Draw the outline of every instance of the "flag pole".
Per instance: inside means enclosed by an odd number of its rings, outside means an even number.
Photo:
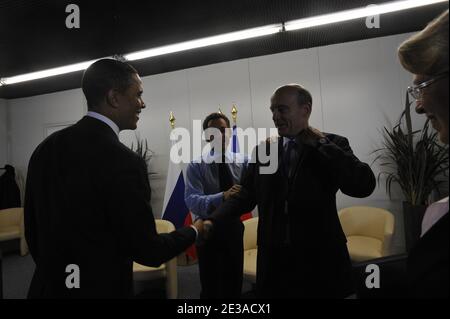
[[[171,128],[172,129],[176,128],[175,127],[176,117],[175,119],[174,115],[172,111],[170,111],[169,120]]]
[[[231,112],[232,116],[233,124],[233,144],[234,150],[233,154],[236,158],[236,153],[239,153],[238,146],[237,131],[234,130],[237,130],[237,115],[238,111],[235,103],[233,103]],[[252,212],[252,211],[246,213],[241,216],[241,221],[243,221],[245,220],[253,217]]]
[[[237,130],[237,115],[238,111],[235,103],[233,103],[231,113],[233,122],[232,133],[232,151],[234,159],[235,161],[236,157],[236,153],[240,152],[239,151],[238,149]]]
[[[234,126],[235,124],[236,126],[237,119],[237,115],[238,111],[234,102],[232,108],[231,112]]]
[[[163,220],[165,215],[165,210],[173,214],[167,216],[167,220],[171,221],[176,228],[192,224],[192,216],[184,201],[184,183],[183,172],[179,164],[173,164],[173,162],[169,160],[169,168],[167,174],[166,191],[164,196],[163,215]],[[183,266],[192,264],[197,259],[197,253],[193,244],[182,253],[177,256],[177,265],[183,265]],[[169,121],[171,129],[175,129],[175,125],[176,119],[172,111],[169,112]],[[180,224],[180,219],[174,217],[173,213],[174,211],[178,214],[186,214]],[[181,182],[181,194],[177,189],[177,185]],[[174,186],[169,189],[167,185],[171,185]],[[170,210],[166,208],[170,206]],[[178,223],[174,222],[178,220]]]

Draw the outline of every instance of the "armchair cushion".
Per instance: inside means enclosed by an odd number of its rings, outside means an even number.
[[[5,241],[20,238],[21,233],[20,232],[20,227],[16,226],[8,226],[6,227],[0,227],[0,241]]]
[[[348,236],[347,239],[347,247],[351,252],[351,256],[352,260],[358,262],[371,259],[382,257],[382,242],[378,239],[368,237],[360,236]]]
[[[347,245],[351,259],[354,261],[361,261],[389,255],[390,244],[394,229],[394,217],[389,211],[380,208],[364,206],[355,206],[342,209],[338,213],[340,222],[347,239]]]
[[[20,250],[22,257],[28,253],[28,247],[26,243],[25,236],[23,214],[23,208],[20,207],[16,208],[11,208],[0,210],[0,241],[5,241],[15,239],[20,239]]]

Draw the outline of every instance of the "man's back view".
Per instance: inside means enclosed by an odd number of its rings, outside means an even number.
[[[139,114],[145,106],[142,100],[142,83],[134,68],[125,63],[109,59],[98,61],[87,69],[83,78],[83,91],[87,97],[89,113],[76,124],[52,135],[39,145],[33,154],[29,164],[25,203],[25,222],[26,236],[36,267],[29,293],[30,298],[113,298],[130,297],[132,293],[132,262],[136,261],[144,265],[157,266],[179,254],[195,241],[196,231],[192,228],[183,228],[170,234],[157,235],[150,203],[150,189],[145,162],[118,140],[118,131],[125,129],[135,129]]]

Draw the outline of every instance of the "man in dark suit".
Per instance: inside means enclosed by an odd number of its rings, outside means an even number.
[[[151,195],[146,165],[142,159],[119,141],[118,134],[120,130],[135,129],[141,110],[146,107],[142,99],[143,85],[136,70],[126,63],[111,59],[102,59],[91,65],[84,73],[82,87],[88,103],[88,114],[74,125],[53,134],[38,146],[30,160],[27,179],[25,206],[25,220],[26,238],[36,267],[29,292],[29,298],[124,298],[132,296],[132,261],[155,267],[179,254],[195,242],[197,230],[201,232],[202,222],[197,222],[194,227],[185,227],[168,234],[157,234],[150,204]]]
[[[351,265],[346,245],[346,239],[337,216],[336,201],[336,193],[339,189],[345,194],[356,197],[366,197],[372,193],[376,183],[373,173],[368,165],[359,161],[353,153],[346,138],[337,135],[323,133],[309,126],[308,122],[312,108],[312,99],[310,93],[299,85],[293,84],[278,88],[272,97],[270,106],[275,124],[281,137],[276,140],[278,154],[270,154],[271,160],[278,159],[278,168],[275,174],[263,174],[261,169],[264,165],[259,160],[256,151],[252,157],[257,163],[251,162],[247,173],[241,182],[242,186],[240,193],[222,204],[212,215],[211,221],[215,229],[226,226],[230,217],[251,210],[257,204],[259,211],[257,273],[257,293],[259,297],[272,298],[344,298],[353,292]],[[270,145],[273,141],[268,140],[266,145],[259,145],[270,151]]]

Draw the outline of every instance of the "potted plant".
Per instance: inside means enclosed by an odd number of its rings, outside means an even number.
[[[428,119],[421,130],[413,131],[411,119],[411,103],[407,92],[405,107],[398,124],[391,129],[384,127],[382,147],[372,152],[377,154],[374,162],[378,161],[382,169],[378,176],[378,183],[382,176],[386,176],[386,191],[392,198],[392,182],[399,185],[404,197],[403,207],[406,249],[408,253],[420,236],[422,219],[426,209],[430,195],[434,191],[439,192],[440,186],[448,180],[448,147],[439,143],[438,134],[429,128]]]
[[[154,153],[148,146],[147,139],[141,139],[138,133],[135,133],[136,141],[136,146],[135,148],[133,141],[130,148],[130,149],[136,153],[143,159],[147,166],[148,170],[150,166],[150,162],[154,154]],[[156,173],[150,172],[148,172],[148,176]]]

